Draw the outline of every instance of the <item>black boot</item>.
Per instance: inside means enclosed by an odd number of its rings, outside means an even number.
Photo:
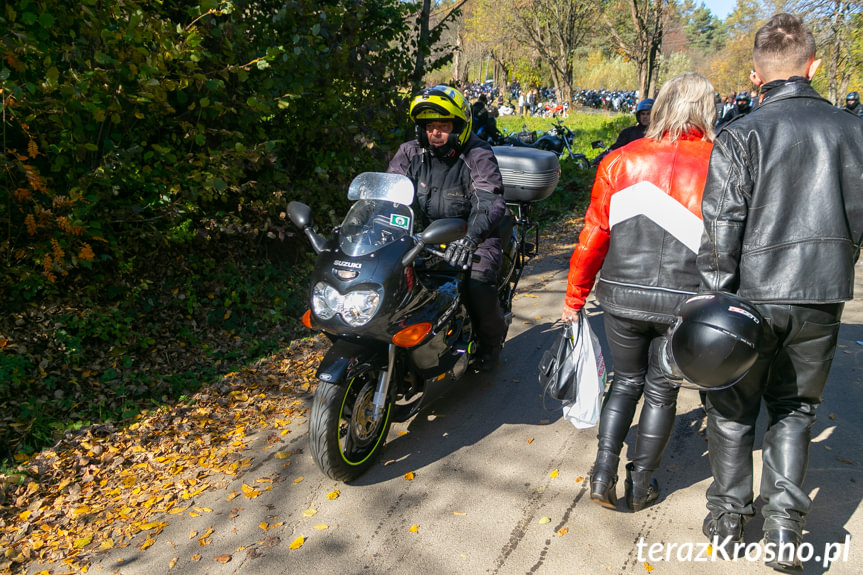
[[[652,478],[652,471],[638,471],[634,469],[633,463],[628,463],[626,467],[625,494],[626,504],[633,512],[637,512],[649,506],[658,500],[659,496],[659,488],[658,483],[655,478]]]
[[[765,531],[764,538],[766,565],[778,571],[789,573],[803,573],[802,563],[798,555],[798,551],[801,544],[801,535],[790,529],[779,528]]]
[[[744,521],[742,515],[735,513],[724,513],[717,518],[713,518],[712,514],[708,514],[704,521],[702,531],[705,536],[712,542],[715,536],[721,544],[726,538],[730,539],[729,544],[733,547],[734,543],[743,543],[743,535]]]
[[[590,496],[591,500],[598,504],[610,509],[616,509],[617,501],[616,488],[617,478],[617,469],[619,461],[619,456],[610,452],[604,451],[599,451],[593,468],[593,472],[590,478]]]

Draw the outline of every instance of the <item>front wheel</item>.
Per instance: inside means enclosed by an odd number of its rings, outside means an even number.
[[[574,164],[578,169],[585,170],[589,169],[590,165],[589,161],[585,155],[580,153],[570,153],[567,157],[570,163]]]
[[[388,398],[381,418],[377,421],[372,420],[374,395],[380,368],[365,367],[358,370],[344,385],[320,381],[316,390],[312,407],[309,432],[312,457],[321,471],[331,478],[339,481],[348,482],[358,477],[374,464],[382,449],[391,424],[392,403]]]

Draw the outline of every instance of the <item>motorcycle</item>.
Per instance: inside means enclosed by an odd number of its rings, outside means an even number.
[[[310,453],[321,471],[334,480],[349,482],[368,470],[379,456],[392,423],[405,421],[446,391],[469,372],[477,350],[477,340],[466,305],[465,291],[469,269],[455,269],[444,261],[443,245],[465,236],[468,227],[463,219],[442,219],[431,222],[421,233],[414,233],[416,219],[412,209],[414,190],[411,180],[401,175],[366,172],[357,176],[349,186],[348,199],[354,201],[342,223],[327,238],[314,231],[311,208],[292,200],[286,210],[293,224],[304,231],[318,257],[311,277],[310,308],[302,318],[308,328],[324,332],[332,344],[317,369],[318,382],[310,415]],[[532,196],[522,191],[507,197],[509,208],[499,230],[505,243],[497,293],[509,327],[512,319],[512,301],[525,265],[538,252],[539,228],[530,216]],[[536,232],[535,243],[526,242],[528,234]]]
[[[587,169],[591,166],[586,156],[581,153],[574,152],[572,148],[575,135],[573,131],[563,123],[562,119],[558,119],[553,124],[551,129],[540,135],[526,130],[526,123],[523,127],[523,131],[506,136],[501,140],[492,145],[506,145],[518,147],[526,147],[554,152],[560,159],[571,162],[580,169]]]

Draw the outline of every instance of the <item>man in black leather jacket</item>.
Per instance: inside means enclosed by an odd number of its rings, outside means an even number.
[[[855,266],[863,235],[863,120],[833,106],[810,87],[809,82],[818,67],[813,36],[797,16],[777,14],[755,35],[753,82],[761,88],[761,104],[751,113],[731,120],[718,133],[711,156],[702,205],[705,232],[697,259],[703,289],[733,292],[753,302],[764,318],[759,358],[750,372],[733,388],[705,393],[709,458],[714,481],[707,490],[708,515],[702,528],[707,537],[742,541],[743,524],[753,516],[753,453],[756,421],[763,398],[770,418],[762,446],[761,495],[766,563],[787,573],[803,570],[799,557],[788,549],[798,550],[811,500],[803,485],[807,467],[811,431],[834,354],[844,302],[852,298]]]

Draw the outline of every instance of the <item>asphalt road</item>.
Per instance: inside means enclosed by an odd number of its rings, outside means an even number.
[[[682,390],[674,433],[657,475],[662,491],[661,502],[637,514],[604,509],[589,500],[588,479],[596,448],[595,429],[577,430],[562,418],[559,406],[551,400],[544,407],[535,373],[541,352],[552,342],[551,325],[560,315],[569,251],[545,254],[528,266],[514,304],[515,316],[498,370],[490,375],[474,375],[413,420],[393,427],[380,463],[351,486],[329,480],[316,469],[307,449],[307,420],[296,420],[284,442],[271,448],[263,435],[251,443],[252,468],[242,477],[202,495],[194,504],[208,510],[198,517],[173,515],[153,546],[141,551],[142,535],[129,546],[101,554],[88,573],[145,574],[394,574],[418,572],[467,575],[637,573],[773,573],[759,560],[724,561],[706,554],[701,533],[709,475],[704,435],[705,420],[697,392]],[[812,546],[812,559],[806,563],[806,573],[859,573],[863,552],[863,476],[859,473],[863,457],[861,401],[863,352],[863,299],[847,303],[835,363],[814,434],[807,485],[816,500],[804,540]],[[745,535],[750,559],[757,555],[761,520],[748,524]],[[242,483],[261,489],[260,497],[226,499],[227,492],[242,491]],[[604,344],[601,308],[588,304],[591,321]],[[838,560],[824,567],[824,551],[829,545]],[[760,466],[760,442],[754,455],[757,471]],[[634,447],[632,429],[624,451]],[[278,458],[286,451],[299,452],[287,459]],[[302,547],[290,548],[302,536]]]

